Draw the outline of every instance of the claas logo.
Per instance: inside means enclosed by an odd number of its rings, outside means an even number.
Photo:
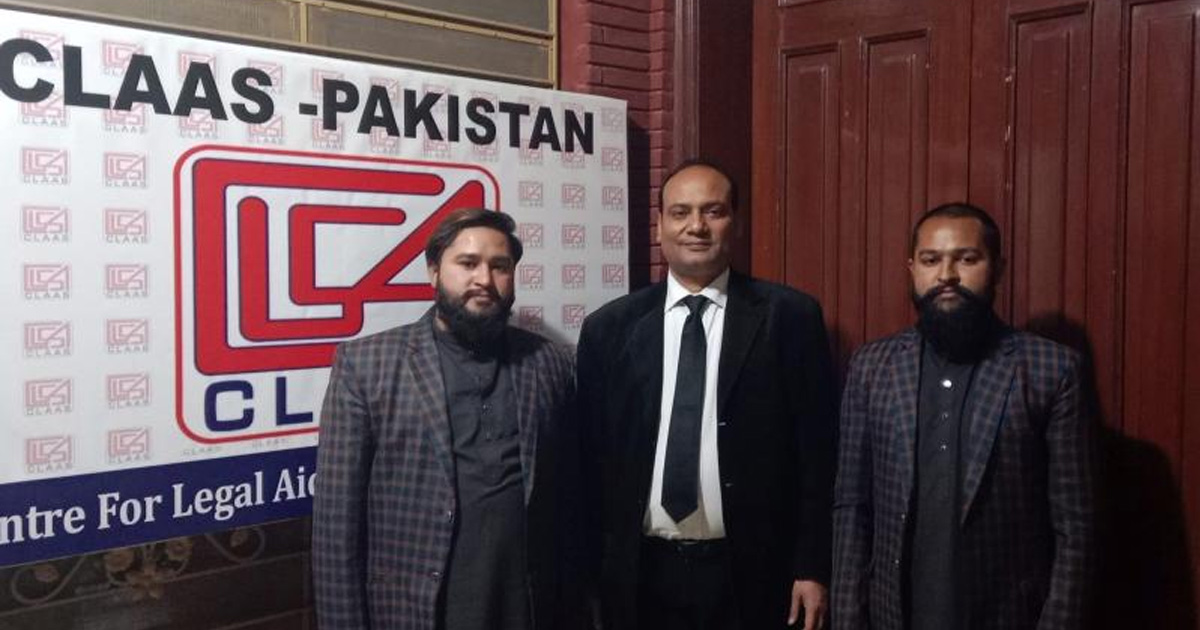
[[[425,269],[423,251],[430,233],[447,214],[462,207],[497,207],[500,196],[495,178],[477,166],[231,147],[205,146],[186,153],[176,164],[177,417],[184,433],[200,442],[225,442],[314,431],[316,413],[337,342],[417,319],[434,297]]]

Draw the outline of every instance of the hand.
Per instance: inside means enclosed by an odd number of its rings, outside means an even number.
[[[827,607],[827,589],[818,582],[809,580],[796,580],[793,584],[790,610],[787,623],[790,627],[795,625],[799,616],[800,609],[803,608],[805,613],[803,630],[821,630],[824,626]]]

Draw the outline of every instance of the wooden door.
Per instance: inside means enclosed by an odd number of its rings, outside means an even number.
[[[1111,24],[1109,41],[1119,57],[1120,92],[1125,103],[1120,126],[1122,143],[1118,173],[1117,205],[1120,214],[1122,278],[1119,297],[1123,318],[1120,337],[1119,380],[1113,395],[1121,404],[1111,424],[1120,431],[1121,458],[1112,462],[1110,477],[1119,484],[1119,537],[1140,541],[1118,557],[1126,562],[1117,568],[1143,579],[1139,591],[1149,602],[1140,618],[1128,613],[1128,620],[1164,627],[1196,627],[1200,556],[1200,129],[1200,80],[1199,1],[1193,0],[1123,4],[1103,8]],[[1119,592],[1114,575],[1108,598]],[[1180,569],[1190,561],[1190,572]]]
[[[1196,628],[1196,555],[1200,545],[1200,376],[1195,353],[1200,347],[1200,307],[1200,214],[1192,192],[1200,174],[1196,127],[1198,1],[1147,2],[1035,0],[975,1],[973,19],[969,198],[995,213],[1007,238],[1008,269],[999,310],[1012,322],[1077,347],[1089,357],[1098,413],[1104,426],[1105,497],[1103,568],[1096,610],[1100,627]]]
[[[755,2],[753,165],[752,188],[759,196],[754,207],[752,265],[754,273],[799,287],[821,299],[840,354],[907,323],[910,309],[905,267],[911,220],[930,204],[965,198],[967,190],[967,134],[970,27],[970,3],[936,0],[848,0],[809,2]]]
[[[1200,186],[1200,0],[926,0],[918,2],[835,0],[812,2],[757,2],[755,20],[753,165],[754,209],[753,271],[811,292],[821,298],[843,362],[862,342],[899,330],[913,320],[904,270],[911,221],[924,208],[963,197],[989,210],[1002,226],[1008,267],[997,308],[1007,320],[1077,347],[1089,357],[1096,406],[1104,428],[1105,515],[1097,628],[1199,628],[1196,609],[1200,591]]]

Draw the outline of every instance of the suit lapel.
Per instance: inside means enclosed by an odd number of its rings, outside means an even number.
[[[510,342],[509,352],[510,360],[509,367],[516,404],[516,408],[519,431],[520,456],[524,483],[524,497],[527,506],[533,490],[536,470],[539,426],[537,412],[540,406],[536,403],[542,396],[541,385],[534,355],[527,353]]]
[[[432,308],[417,324],[409,341],[407,378],[411,379],[411,387],[402,386],[400,392],[415,391],[415,400],[421,411],[420,415],[429,433],[436,460],[440,462],[448,483],[453,487],[455,475],[451,433],[443,378],[432,330]]]
[[[664,335],[664,310],[666,295],[666,282],[658,284],[650,301],[648,310],[640,316],[633,326],[625,346],[618,355],[618,359],[612,368],[616,370],[628,370],[628,375],[624,380],[628,391],[609,393],[636,401],[639,405],[637,418],[631,419],[630,443],[637,452],[635,473],[648,484],[650,477],[661,414]]]
[[[965,463],[960,522],[964,522],[978,490],[993,448],[996,436],[1002,421],[1015,371],[1014,352],[1016,348],[1015,336],[1007,333],[995,353],[979,364],[968,394],[970,410],[966,417],[964,449]]]
[[[718,417],[724,420],[726,406],[730,394],[752,346],[756,333],[765,316],[765,303],[749,291],[748,280],[745,276],[730,272],[721,353],[718,365],[718,392],[717,403]]]
[[[892,370],[891,375],[895,414],[892,415],[898,420],[895,437],[899,448],[900,470],[904,471],[904,477],[899,480],[901,485],[901,496],[905,502],[904,508],[907,509],[912,496],[912,491],[915,474],[915,450],[920,372],[921,346],[919,335],[915,330],[909,329],[902,334],[897,350],[891,361]]]

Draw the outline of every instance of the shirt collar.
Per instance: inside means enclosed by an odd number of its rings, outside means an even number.
[[[728,284],[730,271],[728,266],[720,275],[697,293],[704,296],[720,308],[725,309],[728,292]],[[667,293],[664,308],[665,313],[676,306],[682,306],[679,301],[693,293],[687,289],[668,270],[667,277]]]

